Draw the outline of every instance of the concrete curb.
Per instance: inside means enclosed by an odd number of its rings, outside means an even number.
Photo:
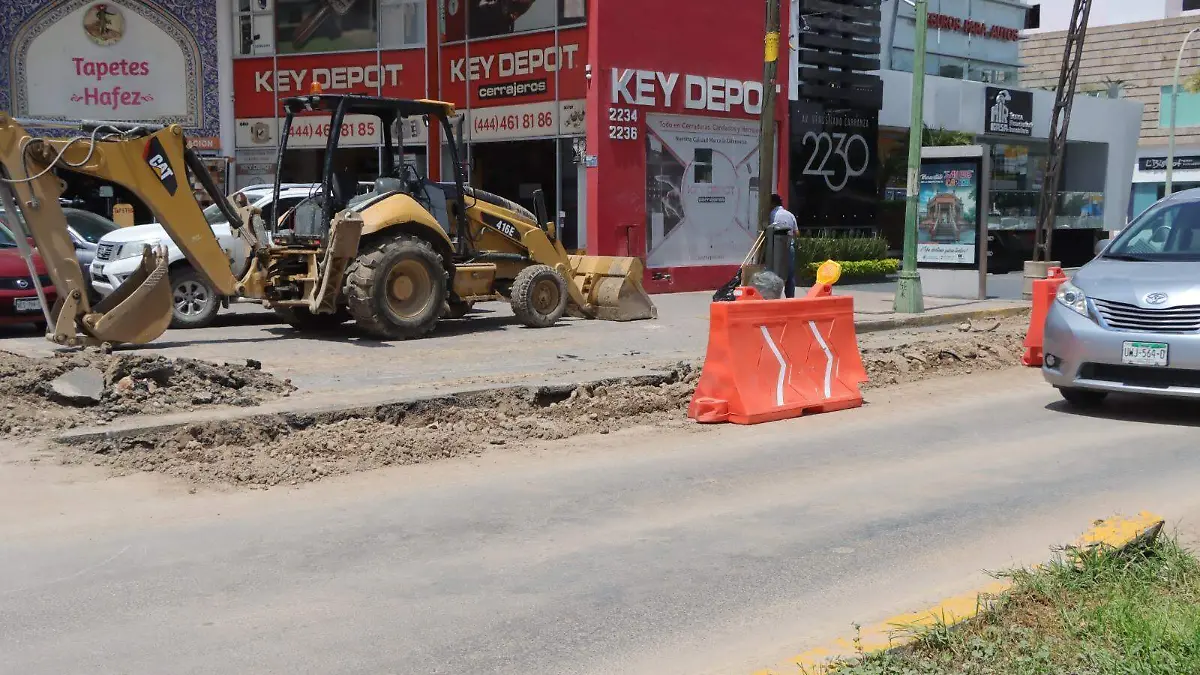
[[[470,388],[438,394],[417,394],[352,405],[330,404],[295,410],[231,409],[228,415],[214,415],[196,419],[177,419],[113,428],[86,428],[53,435],[51,441],[65,445],[80,445],[98,441],[124,439],[163,434],[188,426],[233,423],[270,423],[282,420],[294,429],[358,418],[397,419],[414,410],[469,402],[473,399],[513,393],[540,405],[565,399],[579,386],[593,387],[627,383],[642,386],[653,386],[677,381],[679,370],[656,369],[643,371],[636,375],[600,377],[575,381],[548,381],[541,383]]]
[[[861,334],[908,328],[929,327],[959,323],[970,320],[998,319],[1024,315],[1029,313],[1032,308],[1028,305],[1021,306],[954,311],[938,314],[925,314],[897,316],[885,319],[856,321],[856,332]]]
[[[869,626],[862,626],[855,636],[839,638],[826,645],[808,650],[774,667],[756,671],[753,675],[784,675],[799,672],[809,675],[830,674],[829,663],[839,659],[852,659],[861,651],[865,654],[879,653],[903,646],[913,640],[912,632],[942,624],[954,625],[966,622],[993,605],[995,598],[1011,588],[1010,580],[998,580],[970,592],[948,598],[924,610],[899,615]],[[1123,552],[1143,547],[1154,541],[1164,525],[1164,519],[1147,511],[1133,517],[1117,516],[1096,521],[1069,549],[1080,549],[1099,552]]]

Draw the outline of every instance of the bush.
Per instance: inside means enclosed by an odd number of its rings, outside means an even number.
[[[900,261],[896,259],[879,259],[877,260],[845,261],[838,261],[842,267],[841,278],[848,279],[884,276],[896,273],[900,267]],[[814,279],[821,262],[814,262],[808,264],[804,269],[806,279]]]
[[[797,268],[803,269],[811,264],[832,260],[844,263],[851,262],[880,260],[886,257],[888,246],[886,239],[875,237],[808,238],[807,238],[799,237],[795,240]]]

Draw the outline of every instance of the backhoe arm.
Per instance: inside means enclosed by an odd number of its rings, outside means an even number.
[[[15,199],[60,296],[51,313],[52,326],[48,337],[55,342],[68,345],[107,343],[146,343],[160,336],[170,323],[172,306],[165,251],[144,250],[142,267],[93,309],[88,302],[86,288],[59,202],[63,186],[52,170],[63,169],[98,178],[126,187],[149,207],[194,268],[209,280],[218,293],[229,296],[240,295],[240,287],[230,268],[229,259],[216,238],[192,192],[187,169],[199,164],[187,146],[180,126],[158,127],[99,122],[80,125],[87,135],[66,139],[33,137],[14,119],[0,112],[0,162],[5,183]],[[235,227],[241,224],[221,194],[211,194]],[[211,193],[214,187],[206,172],[193,171]]]

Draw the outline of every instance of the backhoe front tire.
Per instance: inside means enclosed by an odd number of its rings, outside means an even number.
[[[298,330],[305,331],[327,331],[335,329],[350,320],[350,316],[345,308],[339,308],[334,314],[314,314],[305,307],[275,307],[274,311],[280,320]]]
[[[551,267],[544,265],[533,265],[522,270],[516,277],[512,285],[510,299],[514,315],[525,325],[532,328],[543,328],[552,326],[560,319],[565,311],[569,299],[566,280]]]
[[[348,270],[345,289],[349,312],[360,328],[372,336],[384,339],[408,339],[424,336],[434,329],[446,301],[448,278],[440,256],[427,241],[414,237],[400,236],[377,243],[361,251]]]
[[[172,318],[169,328],[180,329],[206,328],[212,324],[221,306],[220,299],[204,277],[188,264],[169,270],[169,281],[172,292]]]

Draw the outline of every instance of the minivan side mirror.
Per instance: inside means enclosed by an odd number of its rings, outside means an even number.
[[[1097,256],[1101,255],[1111,242],[1111,239],[1103,239],[1105,240],[1098,241],[1095,246],[1095,255]]]

